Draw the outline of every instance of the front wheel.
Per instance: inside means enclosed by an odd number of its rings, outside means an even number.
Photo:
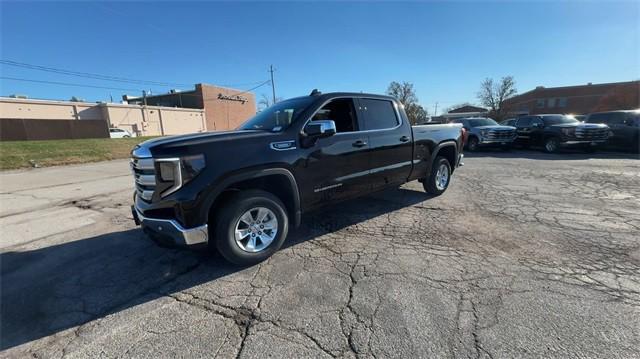
[[[440,156],[435,159],[431,171],[430,176],[423,181],[423,186],[426,192],[430,194],[438,196],[445,192],[450,182],[451,174],[451,166],[449,162],[446,158]]]
[[[560,142],[558,138],[556,137],[550,137],[545,140],[544,144],[544,148],[545,152],[550,153],[554,153],[558,152],[560,146]]]
[[[478,150],[479,148],[479,141],[477,137],[470,137],[467,143],[467,148],[470,152],[474,152]]]
[[[218,213],[219,217],[215,219],[215,241],[217,248],[224,258],[235,264],[242,265],[252,265],[267,259],[281,247],[288,233],[288,216],[284,205],[277,197],[265,191],[259,190],[247,190],[240,193],[230,199]]]

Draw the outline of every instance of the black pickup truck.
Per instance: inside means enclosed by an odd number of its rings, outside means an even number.
[[[542,146],[544,151],[550,153],[558,152],[561,148],[572,147],[578,147],[590,152],[594,151],[606,143],[610,132],[609,127],[603,124],[582,123],[571,116],[559,114],[543,114],[537,115],[525,116],[518,118],[515,122],[517,137],[514,143],[523,147],[538,146]]]
[[[286,238],[289,227],[299,225],[303,213],[334,203],[414,180],[422,181],[425,191],[440,196],[447,188],[454,170],[462,161],[462,130],[459,124],[410,125],[403,107],[396,99],[386,96],[356,93],[336,93],[322,94],[314,90],[311,95],[282,101],[256,115],[234,131],[203,133],[153,139],[136,146],[132,152],[131,166],[135,177],[135,191],[132,211],[134,219],[150,236],[159,241],[183,245],[206,245],[216,249],[230,262],[246,265],[264,260],[278,250]]]

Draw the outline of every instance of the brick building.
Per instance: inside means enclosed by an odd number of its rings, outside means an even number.
[[[586,114],[598,111],[633,109],[640,108],[640,81],[594,84],[548,88],[539,86],[532,90],[513,97],[505,101],[503,106],[513,115],[519,115],[549,113],[578,114]]]
[[[123,99],[131,104],[142,104],[146,101],[147,105],[185,108],[204,109],[206,122],[206,131],[216,131],[234,129],[243,122],[256,114],[256,103],[254,94],[240,90],[226,88],[204,84],[196,84],[194,90],[186,91],[175,91],[165,94],[146,96],[146,99],[141,97],[136,97],[124,96]]]

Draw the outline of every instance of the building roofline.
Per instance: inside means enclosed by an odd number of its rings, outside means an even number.
[[[506,100],[508,100],[523,96],[532,92],[537,91],[551,90],[566,89],[586,87],[596,87],[603,86],[620,85],[637,83],[640,84],[640,80],[632,80],[630,81],[616,82],[612,82],[595,84],[591,83],[580,85],[572,85],[566,86],[550,87],[538,86],[533,89],[523,93],[513,96]]]

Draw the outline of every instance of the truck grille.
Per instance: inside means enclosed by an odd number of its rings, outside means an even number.
[[[137,158],[135,157],[131,159],[131,169],[132,169],[135,181],[135,188],[138,197],[145,201],[150,202],[154,193],[156,185],[155,164],[153,158]]]
[[[490,130],[486,137],[489,140],[493,140],[497,141],[504,140],[510,140],[514,138],[515,134],[515,130]]]
[[[606,140],[609,135],[609,129],[605,127],[606,128],[584,128],[578,127],[575,132],[575,137],[580,140],[595,141],[599,141]]]

